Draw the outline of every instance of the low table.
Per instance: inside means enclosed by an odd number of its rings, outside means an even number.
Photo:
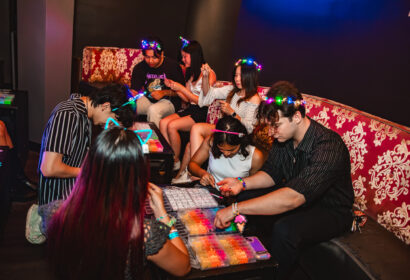
[[[142,122],[137,122],[140,124],[148,124],[149,126],[157,136],[163,147],[163,151],[157,152],[151,152],[147,154],[148,159],[150,163],[150,170],[151,172],[150,177],[150,181],[156,184],[170,184],[172,179],[173,165],[174,159],[173,161],[174,155],[172,149],[159,130],[154,123]],[[133,130],[136,125],[134,123]]]
[[[166,272],[154,265],[150,265],[151,276],[150,274],[151,279],[191,279],[189,280],[198,279],[216,279],[230,279],[234,280],[245,279],[250,279],[254,280],[259,279],[276,279],[276,272],[278,265],[277,261],[272,258],[265,260],[257,260],[256,262],[252,263],[237,265],[233,265],[226,267],[203,270],[192,268],[189,274],[183,277],[173,277]],[[189,184],[178,185],[176,186],[187,188],[194,187],[195,183],[194,182]],[[216,198],[216,200],[220,206],[222,204],[222,200]],[[209,191],[213,194],[213,189],[205,187]]]

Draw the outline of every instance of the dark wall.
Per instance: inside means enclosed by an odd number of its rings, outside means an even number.
[[[9,0],[0,1],[0,88],[11,88],[11,65],[10,32],[10,15],[12,12],[10,5],[11,4]]]
[[[110,0],[76,0],[73,55],[77,57],[82,57],[82,49],[86,46],[108,46],[138,48],[143,37],[149,35],[156,35],[165,42],[165,55],[176,58],[181,45],[179,39],[180,34],[189,39],[198,40],[202,45],[206,59],[221,79],[230,79],[232,68],[232,50],[238,16],[241,4],[241,0],[197,0],[193,1],[185,0],[170,1],[166,0],[157,1],[127,0],[118,1]]]
[[[405,0],[388,1],[384,0],[318,0],[314,1],[294,0],[244,0],[241,7],[236,34],[233,53],[235,57],[250,55],[265,66],[261,73],[261,84],[269,85],[278,80],[288,80],[294,82],[298,88],[304,92],[338,101],[387,119],[406,125],[410,125],[410,114],[407,108],[410,103],[410,32],[409,3]]]
[[[118,47],[139,48],[140,42],[142,38],[148,35],[154,35],[160,37],[164,42],[166,55],[175,58],[180,45],[178,37],[184,34],[188,12],[190,4],[190,0],[167,1],[163,0],[159,1],[125,0],[116,1],[112,0],[76,0],[75,9],[75,17],[73,54],[78,57],[82,57],[82,49],[86,46],[107,46]]]

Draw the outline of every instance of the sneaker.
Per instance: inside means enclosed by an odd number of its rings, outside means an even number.
[[[173,171],[178,171],[179,170],[181,165],[181,161],[176,161],[178,162],[174,162],[173,169]]]
[[[187,170],[188,169],[185,169],[180,176],[180,177],[172,179],[171,183],[174,184],[181,184],[188,183],[192,182],[192,181]]]

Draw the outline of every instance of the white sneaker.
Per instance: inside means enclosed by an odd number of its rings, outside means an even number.
[[[171,183],[174,184],[179,184],[188,183],[192,182],[192,181],[190,177],[189,173],[187,169],[185,169],[180,176],[180,177],[172,179]]]
[[[174,162],[173,169],[173,171],[178,171],[179,170],[181,165],[181,161],[176,161],[178,162]]]

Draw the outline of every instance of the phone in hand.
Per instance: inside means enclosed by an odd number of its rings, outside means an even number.
[[[263,246],[262,242],[256,237],[254,236],[250,236],[252,237],[245,237],[251,247],[252,247],[256,254],[256,258],[259,260],[265,260],[270,259],[271,256],[267,249]]]

